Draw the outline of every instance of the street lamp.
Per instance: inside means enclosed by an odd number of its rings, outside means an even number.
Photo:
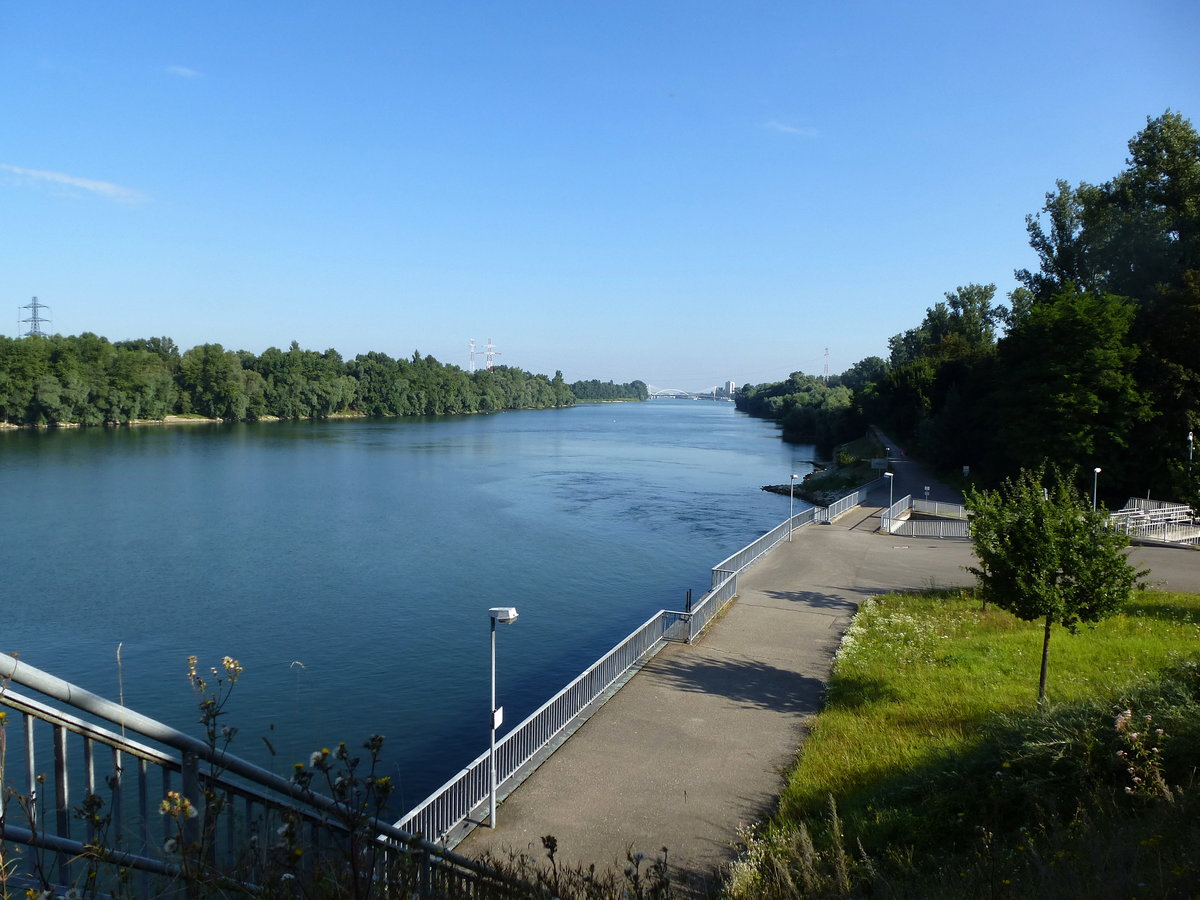
[[[790,476],[789,491],[789,524],[788,541],[792,540],[793,521],[794,511],[794,486],[796,481],[799,476],[795,472]]]
[[[1102,470],[1101,467],[1094,467],[1093,500],[1093,511],[1097,511],[1097,500],[1098,476]]]
[[[496,730],[503,722],[503,709],[496,706],[496,623],[512,624],[519,615],[514,607],[497,607],[489,609],[491,646],[491,738],[489,762],[490,791],[489,798],[489,827],[494,829],[496,825]]]
[[[886,525],[887,531],[890,535],[892,533],[891,522],[891,510],[894,503],[893,495],[894,489],[894,473],[890,472],[884,472],[883,475],[888,481],[889,487],[889,494],[888,519]],[[883,523],[881,518],[881,525]]]

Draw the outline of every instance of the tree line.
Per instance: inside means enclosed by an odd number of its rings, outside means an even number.
[[[436,415],[569,406],[576,400],[560,371],[551,378],[504,365],[471,373],[419,353],[401,360],[373,351],[346,362],[335,349],[318,352],[301,348],[295,341],[286,351],[273,347],[260,354],[225,349],[219,344],[203,344],[182,352],[169,337],[112,342],[93,333],[0,339],[0,421],[15,425],[102,425],[191,414],[232,421],[265,418],[321,418],[343,413],[377,416]]]
[[[889,339],[889,358],[871,357],[827,382],[795,372],[785,383],[743,386],[736,398],[740,409],[780,420],[788,439],[834,442],[876,421],[945,469],[967,465],[983,484],[996,484],[1044,461],[1069,471],[1103,470],[1102,491],[1118,500],[1135,494],[1200,502],[1200,458],[1191,462],[1188,435],[1200,432],[1200,136],[1190,121],[1169,109],[1131,139],[1125,169],[1103,184],[1057,182],[1040,212],[1026,217],[1026,231],[1040,263],[1036,270],[1019,269],[1007,305],[997,302],[994,284],[961,286],[930,307],[919,325]]]
[[[642,401],[648,399],[649,394],[647,385],[639,380],[622,384],[615,384],[611,381],[603,382],[593,379],[586,381],[575,381],[570,386],[571,392],[578,401],[586,401],[637,400]]]

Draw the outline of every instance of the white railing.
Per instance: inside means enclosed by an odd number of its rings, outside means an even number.
[[[502,738],[496,745],[496,778],[498,796],[505,795],[525,766],[539,754],[592,704],[624,676],[663,646],[664,638],[675,625],[687,617],[686,613],[659,611]],[[484,752],[416,807],[395,823],[396,827],[451,845],[460,837],[451,833],[469,819],[481,820],[484,806],[490,795],[489,751]]]
[[[713,567],[711,574],[711,588],[714,588],[728,577],[743,570],[772,548],[787,538],[791,531],[821,520],[822,510],[814,506],[795,515]]]
[[[886,480],[883,476],[859,487],[854,491],[841,498],[827,508],[821,511],[821,521],[828,523],[835,519],[856,506],[863,504],[869,494],[879,487],[883,485]]]
[[[914,499],[911,495],[906,495],[881,514],[880,532],[916,537],[969,538],[968,512],[963,505],[944,502]],[[915,520],[902,515],[910,510],[917,513],[942,517],[934,520]]]
[[[942,518],[960,519],[965,520],[970,516],[965,505],[940,501],[930,501],[918,499],[913,499],[911,508],[914,512],[936,516]]]
[[[158,810],[161,803],[176,788],[205,817],[220,817],[216,849],[227,859],[243,858],[248,845],[266,851],[277,824],[297,817],[308,834],[337,827],[339,803],[175,730],[7,656],[0,656],[0,705],[21,713],[23,741],[21,752],[10,742],[6,761],[27,775],[24,794],[6,776],[4,784],[23,800],[30,828],[16,822],[7,806],[0,802],[0,839],[31,845],[35,859],[50,853],[58,886],[65,889],[84,862],[96,835],[86,824],[73,824],[73,796],[104,795],[105,808],[112,812],[115,841],[102,852],[115,864],[139,871],[144,895],[149,877],[179,877],[179,867],[165,851],[176,823]],[[712,589],[688,612],[660,610],[497,743],[497,781],[503,791],[511,790],[581,722],[670,640],[694,640],[736,594],[736,576],[793,531],[815,522],[827,522],[861,502],[883,478],[857,489],[827,509],[809,508],[794,516],[712,568]],[[448,851],[472,816],[478,821],[489,790],[488,753],[484,753],[396,823],[371,822],[372,835],[416,861],[420,896],[427,896],[440,885],[504,881],[498,872]],[[86,712],[101,725],[54,709],[42,701],[13,692],[13,684],[28,686],[44,695]],[[54,790],[42,789],[37,763],[39,755],[54,757]],[[202,797],[220,795],[219,810],[205,811]],[[111,770],[96,760],[105,753],[111,754]],[[79,743],[78,757],[67,752],[71,739]],[[126,731],[138,734],[147,744],[127,736]],[[73,794],[72,777],[83,789]]]
[[[5,877],[34,886],[39,897],[48,884],[57,896],[83,884],[83,894],[100,897],[109,876],[143,896],[162,896],[188,874],[181,866],[181,848],[204,843],[203,870],[226,880],[233,893],[251,892],[278,851],[280,828],[287,828],[307,846],[306,861],[346,845],[350,807],[297,781],[278,776],[207,743],[87,691],[10,656],[0,654],[0,707],[16,712],[20,722],[0,721],[0,761],[4,795],[0,796],[0,840],[26,845],[18,866]],[[456,855],[386,822],[365,818],[355,827],[379,861],[402,856],[410,865],[411,884],[392,884],[417,896],[434,896],[440,886],[458,885],[467,891],[467,882],[521,885],[490,867]],[[194,813],[182,816],[184,799]]]
[[[1132,538],[1180,544],[1200,544],[1200,525],[1197,521],[1195,512],[1188,505],[1133,498],[1122,509],[1111,513],[1108,519],[1109,527]]]
[[[711,589],[687,612],[660,611],[500,740],[497,745],[496,774],[498,800],[513,789],[561,742],[561,736],[586,718],[642,664],[671,640],[693,641],[736,594],[736,575],[784,540],[794,530],[816,522],[826,521],[862,502],[869,492],[883,482],[882,477],[851,493],[828,509],[812,507],[788,519],[711,569]],[[446,846],[453,847],[483,818],[490,791],[489,752],[484,752],[397,822],[395,826],[436,840]]]
[[[908,520],[897,520],[891,533],[906,536],[948,538],[969,538],[969,523],[964,520]]]
[[[689,622],[688,643],[692,642],[736,594],[737,572],[728,575],[696,604],[693,608]]]
[[[900,518],[901,514],[912,508],[912,495],[906,495],[881,513],[881,523],[880,530],[886,533],[894,533],[896,529],[904,520]]]

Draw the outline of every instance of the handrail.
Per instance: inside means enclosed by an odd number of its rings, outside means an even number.
[[[661,610],[497,742],[496,778],[498,800],[521,779],[534,760],[562,734],[588,714],[614,684],[661,649],[674,625],[687,621],[690,643],[736,594],[736,575],[784,540],[793,529],[831,518],[828,510],[813,506],[783,522],[713,567],[710,590],[686,613]],[[395,823],[399,826],[430,836],[448,846],[455,846],[483,816],[483,805],[490,793],[490,751],[485,751]],[[843,511],[861,503],[869,492],[883,482],[882,477],[857,489],[838,501]],[[612,660],[620,658],[621,663],[608,672]]]
[[[313,823],[338,828],[345,806],[334,799],[268,771],[151,718],[92,693],[11,656],[0,654],[0,704],[21,713],[25,723],[25,768],[30,783],[25,787],[31,814],[49,811],[50,798],[39,796],[40,775],[35,776],[33,721],[45,721],[54,733],[54,808],[58,814],[43,818],[34,829],[16,825],[0,803],[0,838],[55,851],[59,881],[68,884],[70,864],[88,846],[70,836],[69,776],[74,769],[69,765],[65,737],[76,734],[83,742],[84,794],[95,793],[94,745],[108,746],[113,752],[113,773],[108,782],[114,814],[119,816],[124,765],[119,761],[122,753],[135,759],[141,832],[139,846],[133,853],[116,847],[104,849],[104,858],[151,874],[178,873],[178,866],[160,856],[150,855],[152,847],[163,848],[163,841],[149,841],[148,819],[159,813],[159,803],[171,788],[170,773],[183,773],[179,791],[197,809],[204,810],[199,784],[208,782],[216,790],[267,810],[290,811]],[[425,869],[437,869],[519,886],[518,882],[495,869],[459,855],[389,823],[373,819],[364,825],[375,839],[404,849]],[[177,757],[14,691],[10,685],[18,685],[178,752]],[[155,765],[162,773],[162,795],[150,800],[145,765]],[[194,760],[208,761],[221,773],[214,778],[198,771]],[[230,772],[246,782],[240,783],[228,779]],[[248,813],[241,824],[250,827]],[[114,827],[119,831],[124,823],[117,821]]]
[[[669,616],[681,617],[687,614],[659,611],[563,688],[498,741],[496,756],[498,793],[532,759],[570,725],[580,714],[612,685],[647,656],[661,647]],[[488,772],[490,753],[489,749],[480,755],[395,823],[397,827],[412,830],[449,843],[451,831],[463,824],[490,795]]]
[[[111,747],[114,755],[113,801],[120,801],[120,754],[126,753],[140,761],[138,784],[143,833],[140,851],[123,855],[130,867],[161,873],[173,864],[148,854],[145,824],[148,809],[145,767],[149,763],[162,771],[162,794],[170,789],[170,772],[182,774],[182,793],[198,805],[202,782],[265,810],[288,809],[316,823],[326,821],[322,814],[336,816],[345,809],[336,801],[148,717],[82,689],[10,656],[0,656],[0,703],[21,712],[26,721],[29,778],[33,779],[33,719],[49,722],[59,744],[69,732],[84,740],[85,780],[92,791],[93,744]],[[797,528],[829,520],[860,502],[882,478],[846,495],[826,510],[815,506],[791,517],[712,568],[712,588],[687,612],[660,610],[503,737],[496,746],[497,781],[502,789],[511,789],[575,727],[670,640],[694,640],[737,593],[736,576]],[[483,753],[405,816],[391,824],[374,819],[368,826],[377,838],[406,848],[426,866],[507,883],[513,879],[449,850],[487,798],[490,753]],[[84,845],[69,837],[66,746],[55,754],[59,826],[56,833],[45,831],[36,834],[5,820],[0,806],[0,838],[56,849],[64,882],[69,861]],[[178,752],[177,757],[8,690],[8,683],[18,684]],[[207,761],[221,774],[210,777],[198,771],[195,760]]]

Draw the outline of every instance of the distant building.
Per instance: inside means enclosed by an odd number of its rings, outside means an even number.
[[[737,388],[737,383],[731,380],[726,382],[725,389],[729,396],[733,396],[736,392]]]

